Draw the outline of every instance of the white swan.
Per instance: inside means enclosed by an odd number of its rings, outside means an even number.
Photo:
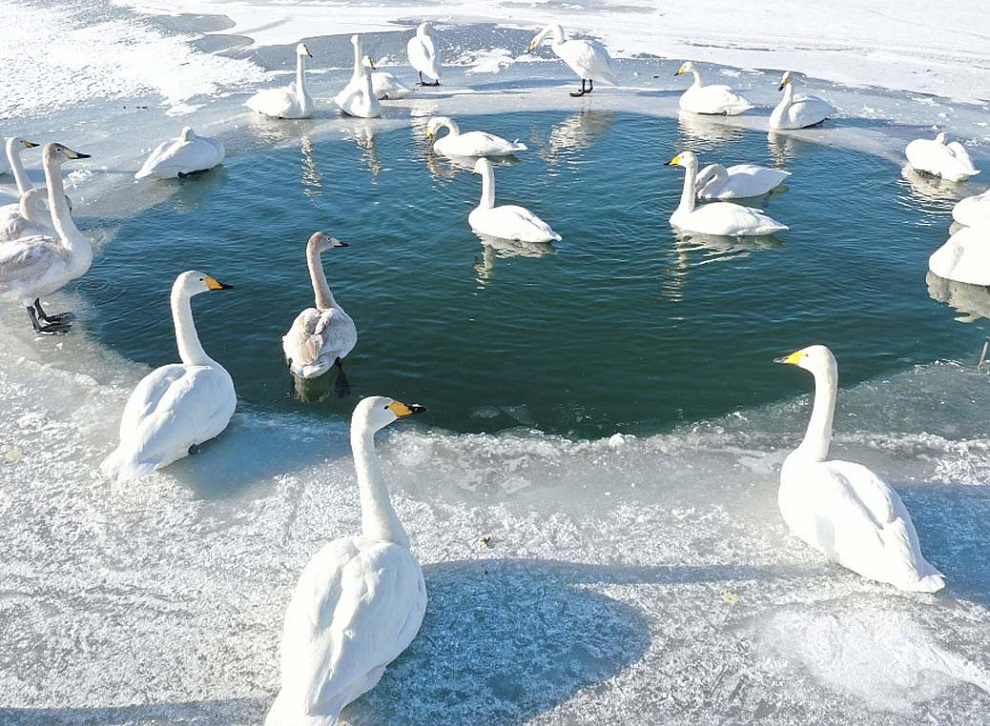
[[[363,63],[372,69],[371,75],[373,92],[379,100],[396,100],[401,99],[409,95],[413,90],[397,79],[392,73],[378,70],[369,56],[364,56]]]
[[[48,316],[41,307],[40,297],[56,291],[88,270],[92,261],[92,247],[73,222],[65,194],[60,165],[64,160],[89,158],[88,154],[77,153],[61,144],[50,143],[45,145],[42,156],[47,185],[48,199],[52,201],[52,219],[55,233],[27,236],[0,245],[0,298],[20,302],[26,307],[35,331],[39,333],[65,333],[70,327],[71,313]],[[41,325],[38,318],[48,324]]]
[[[753,108],[753,104],[735,92],[727,85],[704,85],[700,72],[691,61],[684,62],[675,74],[675,77],[689,72],[694,75],[694,83],[680,96],[679,105],[681,109],[701,114],[730,115],[737,115]]]
[[[362,399],[353,412],[350,435],[360,497],[362,534],[338,539],[326,544],[304,567],[286,612],[281,643],[281,688],[265,721],[266,726],[329,726],[336,723],[342,708],[376,686],[388,665],[411,644],[421,625],[428,599],[421,567],[410,550],[410,541],[392,506],[375,450],[374,433],[397,419],[424,412],[424,408],[378,396]]]
[[[531,53],[552,36],[551,48],[556,55],[563,60],[581,80],[581,89],[570,94],[576,98],[592,92],[595,78],[611,84],[616,84],[616,74],[610,55],[604,46],[596,40],[576,39],[566,40],[561,25],[551,24],[546,27],[532,39],[527,52]]]
[[[831,351],[823,345],[812,345],[774,362],[800,366],[814,375],[816,389],[812,414],[802,443],[783,462],[778,499],[780,510],[787,525],[795,535],[829,558],[865,577],[890,584],[902,590],[934,592],[944,587],[944,578],[922,555],[917,535],[909,514],[897,493],[870,470],[859,464],[837,460],[826,460],[832,436],[832,424],[837,392],[837,364]]]
[[[926,139],[915,139],[906,146],[905,153],[908,161],[913,168],[954,182],[962,181],[979,173],[965,148],[958,142],[946,143],[946,132],[940,132],[934,140]]]
[[[670,218],[671,225],[685,231],[711,235],[732,236],[753,236],[768,235],[789,228],[758,210],[728,202],[714,202],[695,208],[695,189],[698,164],[696,155],[690,151],[684,151],[664,165],[685,167],[686,173],[680,203]]]
[[[225,157],[225,148],[219,139],[197,135],[191,127],[185,127],[178,137],[162,142],[151,153],[141,168],[135,175],[136,179],[149,178],[164,179],[176,177],[210,169],[221,163]]]
[[[306,90],[305,81],[305,59],[312,56],[304,42],[296,45],[297,65],[296,80],[286,88],[266,89],[258,92],[245,103],[247,107],[267,116],[285,119],[299,119],[312,117],[315,109],[313,99]]]
[[[473,172],[482,175],[482,191],[480,203],[469,215],[468,220],[473,231],[479,234],[502,239],[536,243],[554,240],[558,241],[562,238],[547,224],[527,209],[513,205],[494,206],[494,172],[490,161],[482,156],[475,164]]]
[[[479,157],[486,156],[491,157],[508,156],[527,149],[526,145],[518,141],[511,142],[499,136],[482,131],[472,131],[461,133],[458,124],[447,116],[438,116],[430,119],[427,125],[426,135],[427,139],[435,138],[437,131],[445,127],[450,132],[443,137],[436,139],[432,145],[435,151],[449,157]]]
[[[789,176],[790,172],[749,164],[734,165],[728,168],[720,164],[710,164],[700,171],[695,182],[698,198],[703,200],[744,198],[760,196],[767,193],[778,186]]]
[[[952,211],[953,219],[958,223],[965,226],[990,226],[990,189],[980,194],[962,199],[955,205]]]
[[[101,470],[107,477],[120,481],[142,477],[196,451],[200,444],[219,435],[228,425],[236,406],[236,395],[231,377],[223,367],[206,354],[197,335],[191,307],[191,296],[213,290],[228,289],[232,287],[196,271],[188,271],[179,275],[172,286],[170,302],[181,363],[162,366],[149,373],[137,384],[124,409],[119,428],[120,444],[101,464]]]
[[[337,366],[339,379],[342,383],[344,374],[341,361],[353,348],[357,341],[357,331],[353,320],[336,301],[330,289],[321,260],[321,253],[332,248],[345,247],[349,245],[321,232],[312,234],[307,244],[306,255],[311,281],[315,296],[315,308],[308,308],[299,313],[291,327],[282,340],[285,357],[293,374],[303,378],[315,378],[325,373],[332,367]]]
[[[362,118],[375,118],[381,115],[382,109],[378,98],[374,91],[371,76],[371,69],[374,65],[364,63],[362,59],[355,58],[355,66],[354,75],[348,85],[334,97],[334,102],[346,115]],[[360,36],[351,36],[357,53],[360,48]]]
[[[983,286],[990,285],[990,225],[983,226],[964,227],[952,234],[946,243],[932,254],[929,259],[929,269],[938,276],[953,281]]]
[[[790,70],[784,73],[778,89],[784,91],[784,95],[771,114],[769,124],[771,129],[798,129],[813,126],[821,123],[827,118],[835,113],[836,109],[825,100],[813,95],[794,96],[794,85],[790,75]]]
[[[8,137],[5,143],[5,158],[9,169],[14,177],[17,188],[17,196],[11,196],[5,193],[1,201],[5,204],[12,204],[16,205],[24,194],[34,187],[25,170],[20,155],[24,148],[37,148],[39,144],[17,137]]]
[[[432,26],[428,21],[419,25],[416,33],[407,43],[407,53],[410,64],[419,73],[419,85],[425,85],[440,86],[442,55],[436,44]],[[424,81],[424,75],[435,80],[431,83]]]
[[[47,188],[34,188],[23,166],[19,153],[25,148],[34,148],[40,145],[18,137],[10,137],[5,144],[5,155],[16,182],[19,196],[0,207],[0,242],[6,242],[23,236],[38,235],[54,235],[54,229],[41,208],[40,202],[47,199]],[[6,193],[0,201],[8,200]]]

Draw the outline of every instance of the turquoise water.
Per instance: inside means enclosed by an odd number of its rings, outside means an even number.
[[[845,385],[939,359],[977,356],[986,326],[954,323],[954,310],[929,298],[925,277],[928,257],[947,237],[950,201],[925,201],[889,161],[856,152],[736,130],[717,136],[674,120],[606,112],[543,112],[461,118],[463,130],[482,128],[530,145],[518,164],[496,167],[496,204],[526,204],[564,237],[550,249],[484,247],[466,223],[480,195],[480,178],[433,156],[418,127],[377,134],[370,140],[302,141],[228,158],[223,169],[173,183],[174,196],[122,223],[117,235],[94,263],[90,276],[111,283],[83,288],[99,305],[93,334],[128,357],[157,366],[177,359],[167,299],[175,274],[195,267],[237,288],[194,300],[197,322],[206,350],[232,373],[241,401],[266,410],[321,410],[346,417],[359,395],[383,393],[431,407],[430,424],[456,431],[493,431],[521,425],[578,437],[653,431],[793,396],[809,387],[806,378],[772,365],[772,358],[813,342],[827,343],[836,353]],[[792,171],[787,187],[759,203],[792,230],[755,241],[679,239],[666,222],[679,200],[684,170],[661,165],[684,147],[699,151],[702,163],[759,163]],[[351,245],[323,256],[331,288],[358,325],[360,342],[346,363],[355,397],[312,403],[296,401],[279,342],[298,311],[313,304],[303,250],[309,234],[323,228]]]

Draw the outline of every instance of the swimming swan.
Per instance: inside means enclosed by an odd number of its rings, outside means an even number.
[[[315,109],[313,100],[305,88],[305,59],[312,56],[304,42],[296,45],[297,65],[296,80],[286,88],[266,89],[258,92],[245,103],[247,107],[267,116],[285,119],[299,119],[312,117]]]
[[[334,97],[334,101],[343,112],[348,115],[361,118],[375,118],[380,116],[382,112],[381,105],[374,91],[371,76],[372,65],[369,58],[367,64],[362,61],[358,62],[356,57],[356,64],[354,75],[348,85]],[[356,52],[360,51],[360,36],[352,36]]]
[[[826,346],[812,345],[774,362],[800,366],[814,375],[816,391],[810,421],[802,443],[787,457],[782,465],[778,498],[781,513],[792,533],[829,558],[865,577],[891,584],[902,590],[934,592],[944,587],[944,578],[922,555],[917,535],[908,511],[896,492],[867,468],[859,464],[837,460],[827,460],[837,391],[837,366],[833,354]]]
[[[52,218],[55,234],[43,234],[21,237],[0,245],[0,298],[21,302],[26,307],[34,329],[38,333],[51,334],[68,332],[72,313],[48,316],[41,307],[40,298],[58,290],[87,271],[92,263],[92,249],[87,239],[80,232],[72,220],[61,174],[61,165],[65,159],[82,159],[90,156],[72,150],[61,144],[49,143],[44,146],[42,155],[47,187],[48,199],[52,201]],[[38,318],[47,324],[42,326]]]
[[[491,157],[507,156],[527,149],[526,145],[518,141],[511,142],[499,136],[482,131],[472,131],[461,133],[458,124],[447,116],[438,116],[430,119],[427,125],[426,135],[427,139],[434,139],[438,130],[445,128],[449,130],[448,134],[434,141],[433,147],[437,152],[449,157],[480,157],[484,156]]]
[[[411,552],[409,539],[391,504],[374,445],[374,434],[395,420],[424,412],[426,408],[378,396],[363,399],[354,410],[350,432],[361,510],[362,534],[338,539],[326,544],[305,566],[286,611],[281,642],[281,688],[266,718],[265,726],[328,726],[336,723],[342,708],[376,686],[387,666],[413,642],[424,617],[428,597],[421,567]]]
[[[429,22],[424,22],[418,26],[416,34],[407,43],[407,53],[410,64],[418,73],[420,81],[418,85],[429,86],[440,86],[442,55],[436,44],[432,26]],[[435,80],[431,83],[424,81],[424,75]]]
[[[181,363],[164,365],[149,373],[137,384],[124,409],[119,428],[120,444],[101,464],[102,473],[111,479],[124,481],[145,476],[197,450],[200,444],[219,435],[228,425],[236,406],[236,396],[232,379],[225,369],[205,353],[197,334],[191,308],[191,298],[200,293],[233,287],[197,271],[187,271],[177,277],[170,292],[171,309]]]
[[[946,143],[946,132],[940,132],[934,140],[926,139],[915,139],[906,146],[905,153],[908,161],[914,169],[944,178],[949,181],[956,182],[962,181],[979,173],[965,148],[958,142]]]
[[[950,236],[947,242],[929,257],[929,269],[938,276],[948,280],[982,286],[990,286],[990,226],[963,227]]]
[[[959,224],[971,227],[976,226],[990,226],[990,189],[980,194],[962,199],[955,205],[952,211],[953,219]]]
[[[473,232],[501,239],[516,240],[535,243],[540,242],[558,241],[562,238],[548,225],[527,209],[513,205],[494,206],[494,172],[490,161],[482,156],[475,164],[473,172],[482,176],[482,191],[480,203],[469,215],[468,220]]]
[[[311,281],[315,295],[315,308],[308,308],[299,313],[291,327],[282,340],[284,355],[293,374],[302,378],[317,378],[334,366],[338,367],[338,380],[343,390],[347,390],[341,361],[354,347],[357,341],[357,331],[354,321],[337,303],[330,289],[321,260],[321,253],[332,248],[347,247],[347,243],[340,241],[321,232],[312,234],[307,244],[306,255]]]
[[[616,74],[610,55],[604,46],[597,41],[588,39],[576,39],[566,40],[561,25],[551,24],[546,27],[532,39],[527,52],[531,53],[552,36],[551,48],[556,55],[563,60],[581,80],[581,89],[569,95],[579,97],[592,92],[594,79],[599,79],[611,84],[616,84]]]
[[[704,85],[700,72],[691,61],[684,62],[675,74],[675,77],[689,72],[694,75],[694,83],[680,96],[679,105],[681,109],[701,114],[730,115],[737,115],[755,107],[750,102],[735,92],[727,85]]]
[[[753,236],[768,235],[789,228],[766,215],[762,211],[728,202],[714,202],[695,208],[695,192],[698,163],[696,155],[690,151],[684,151],[664,165],[685,167],[686,173],[680,203],[670,218],[671,225],[685,231],[711,235],[730,236]]]
[[[744,198],[760,196],[769,192],[781,184],[791,174],[786,171],[773,169],[753,164],[743,164],[731,166],[727,169],[720,164],[710,164],[699,172],[695,184],[698,198],[703,200]]]
[[[784,73],[778,89],[784,91],[784,95],[771,114],[769,124],[771,129],[798,129],[813,126],[821,123],[837,111],[830,103],[816,96],[808,95],[795,96],[793,82],[790,77],[790,70]]]
[[[178,137],[163,142],[153,150],[141,168],[135,175],[136,179],[148,178],[165,179],[207,170],[221,163],[225,157],[225,148],[219,139],[197,135],[191,127],[185,127]]]

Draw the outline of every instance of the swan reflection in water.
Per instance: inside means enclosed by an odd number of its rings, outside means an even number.
[[[355,143],[361,152],[361,161],[368,169],[374,183],[382,169],[382,165],[378,155],[375,137],[377,126],[375,122],[362,119],[349,119],[348,130],[345,136],[346,139]]]
[[[300,149],[301,153],[301,181],[304,195],[312,201],[323,195],[322,183],[323,175],[318,166],[314,157],[314,146],[309,136],[302,136]]]
[[[661,282],[661,295],[672,302],[682,302],[691,270],[713,263],[732,262],[746,258],[753,253],[782,246],[783,241],[771,235],[734,237],[699,234],[672,228],[675,238],[671,256],[671,263],[668,267],[666,279]]]
[[[459,173],[464,172],[471,174],[479,157],[455,156],[446,156],[434,153],[431,148],[426,154],[425,158],[427,167],[432,177],[437,180],[451,180]],[[500,157],[487,157],[493,166],[512,166],[521,163],[520,159],[512,155]]]
[[[943,278],[928,270],[926,281],[929,295],[933,300],[944,303],[961,313],[955,320],[962,323],[972,323],[984,318],[990,319],[990,287],[959,282]]]
[[[575,157],[577,152],[587,149],[597,142],[613,123],[615,118],[614,112],[606,111],[593,111],[587,109],[568,117],[554,125],[546,139],[536,136],[532,138],[533,145],[538,156],[546,161],[551,168]]]
[[[746,128],[716,118],[683,111],[678,114],[678,126],[683,139],[682,147],[699,152],[713,149],[718,144],[737,141],[741,140],[746,133]]]
[[[494,270],[497,258],[525,257],[536,258],[551,254],[556,254],[557,250],[551,242],[527,242],[498,238],[487,235],[477,234],[483,246],[483,256],[481,260],[476,260],[474,266],[477,276],[478,282],[483,285],[494,277]]]
[[[802,134],[817,133],[815,129],[804,129],[796,132],[772,130],[767,135],[769,151],[774,161],[774,167],[784,167],[798,157],[805,156],[820,148],[820,144],[800,137]]]
[[[950,212],[958,201],[969,195],[969,186],[965,183],[951,182],[942,178],[919,172],[906,163],[902,168],[901,173],[902,179],[906,181],[909,194],[913,202],[918,203],[926,207],[928,211],[939,213]]]

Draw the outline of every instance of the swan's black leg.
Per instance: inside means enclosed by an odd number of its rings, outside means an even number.
[[[581,90],[576,92],[570,92],[571,97],[580,97],[584,95],[588,92],[585,87],[585,79],[581,79]]]
[[[40,319],[48,323],[65,323],[76,319],[76,316],[72,312],[68,312],[51,316],[47,315],[42,308],[40,302],[40,298],[36,298],[34,302],[34,307]]]
[[[593,90],[593,79],[588,79],[588,88],[587,93],[591,93]]]
[[[418,70],[419,81],[417,85],[423,86],[427,84],[423,80],[422,72]]]
[[[334,365],[337,369],[337,376],[334,382],[334,390],[337,396],[341,398],[348,396],[351,392],[350,385],[342,365],[340,358],[338,357],[335,361]]]
[[[46,325],[41,325],[38,319],[37,313],[33,306],[27,306],[27,311],[35,332],[39,334],[63,334],[69,332],[70,324],[66,322],[53,322]]]

